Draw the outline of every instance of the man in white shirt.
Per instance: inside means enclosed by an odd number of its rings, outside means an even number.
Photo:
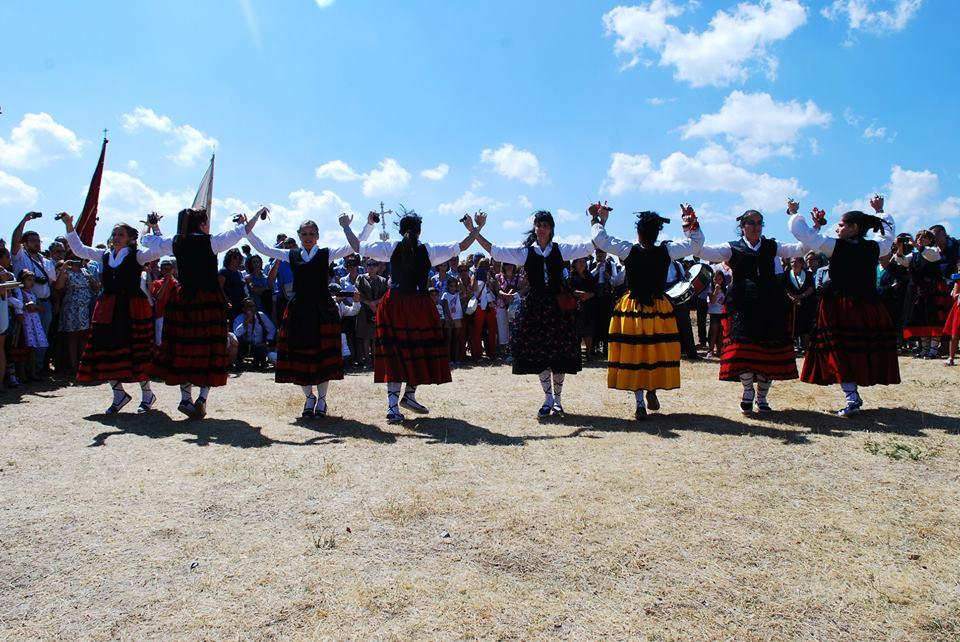
[[[24,232],[23,228],[28,221],[41,217],[40,212],[28,212],[14,230],[11,240],[10,250],[14,274],[18,274],[23,269],[29,270],[35,274],[35,284],[31,292],[36,296],[40,319],[44,333],[48,335],[52,318],[51,285],[57,277],[54,263],[41,254],[41,240],[39,234],[33,230]],[[43,371],[46,363],[46,348],[37,348],[36,353],[37,372]]]

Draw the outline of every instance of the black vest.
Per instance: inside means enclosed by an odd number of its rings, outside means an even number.
[[[295,298],[300,300],[307,299],[315,299],[321,297],[330,298],[328,286],[330,281],[331,273],[328,248],[319,248],[312,260],[306,261],[302,258],[300,248],[292,248],[289,254],[289,262],[293,278],[292,286]]]
[[[121,263],[115,268],[110,266],[110,251],[105,252],[102,261],[103,267],[101,278],[104,294],[111,295],[142,297],[146,296],[140,287],[141,281],[142,268],[136,259],[136,249],[130,248]]]
[[[862,240],[856,241],[837,239],[828,269],[830,277],[828,292],[850,297],[873,299],[877,296],[877,268],[879,256],[879,245],[874,241]]]
[[[732,253],[731,258],[728,262],[732,270],[733,278],[730,294],[731,303],[747,301],[754,301],[770,298],[783,299],[783,287],[776,274],[774,265],[777,255],[777,242],[773,239],[762,238],[759,251],[752,250],[743,239],[729,243]]]
[[[427,293],[429,274],[431,267],[429,256],[426,246],[422,244],[418,244],[411,254],[405,254],[404,243],[402,240],[396,247],[391,257],[391,281],[392,287],[397,289],[404,294]]]
[[[942,275],[939,262],[930,262],[923,257],[921,251],[917,251],[911,256],[910,267],[910,272],[916,285],[921,286],[934,287],[942,277]]]
[[[661,244],[645,248],[638,244],[634,244],[629,254],[625,260],[626,284],[630,292],[630,297],[644,305],[653,305],[653,300],[663,295],[665,289],[667,275],[671,261],[666,241]]]
[[[538,293],[558,294],[560,290],[563,278],[563,259],[557,244],[553,242],[550,254],[545,258],[536,252],[533,247],[529,246],[524,267],[531,290]],[[548,282],[544,281],[544,263],[547,267]]]
[[[218,278],[217,256],[212,250],[210,234],[191,234],[189,235],[175,235],[173,242],[173,250],[177,263],[178,279],[181,285],[181,289],[189,296],[200,291],[219,293],[220,289]]]

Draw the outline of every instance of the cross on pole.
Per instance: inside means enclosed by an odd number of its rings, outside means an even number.
[[[386,215],[395,213],[391,210],[384,210],[384,204],[381,200],[380,205],[380,219],[382,230],[380,237],[381,241],[386,241],[390,238],[386,228]]]

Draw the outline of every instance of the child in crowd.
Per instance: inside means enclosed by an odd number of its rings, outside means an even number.
[[[726,295],[726,283],[724,273],[720,270],[715,270],[713,278],[713,287],[708,299],[708,312],[710,320],[709,331],[708,352],[706,357],[719,357],[722,345],[722,320]]]
[[[24,285],[21,293],[22,299],[11,299],[17,315],[21,323],[23,344],[27,351],[27,358],[25,363],[18,364],[19,378],[25,381],[38,381],[35,356],[36,350],[47,348],[48,343],[39,314],[40,309],[36,301],[36,297],[31,291],[35,283],[35,276],[32,271],[24,269],[18,273],[18,281]]]
[[[446,282],[446,290],[441,297],[440,306],[442,310],[441,318],[444,322],[445,339],[449,349],[451,362],[456,365],[459,361],[459,335],[462,324],[463,312],[459,291],[461,282],[455,277],[449,277]]]

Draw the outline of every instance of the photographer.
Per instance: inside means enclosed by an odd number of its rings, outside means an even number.
[[[253,358],[253,368],[259,370],[264,368],[267,360],[267,355],[276,335],[276,328],[268,316],[263,311],[258,311],[255,303],[252,298],[245,298],[241,304],[241,313],[233,323],[233,333],[238,338],[239,346],[235,366],[238,370],[242,368],[242,361],[248,356]]]
[[[62,349],[65,354],[66,366],[69,375],[76,375],[82,346],[90,327],[90,307],[99,288],[99,283],[84,266],[82,261],[72,255],[69,259],[63,262],[53,288],[62,293],[60,308],[58,329],[60,333]]]

